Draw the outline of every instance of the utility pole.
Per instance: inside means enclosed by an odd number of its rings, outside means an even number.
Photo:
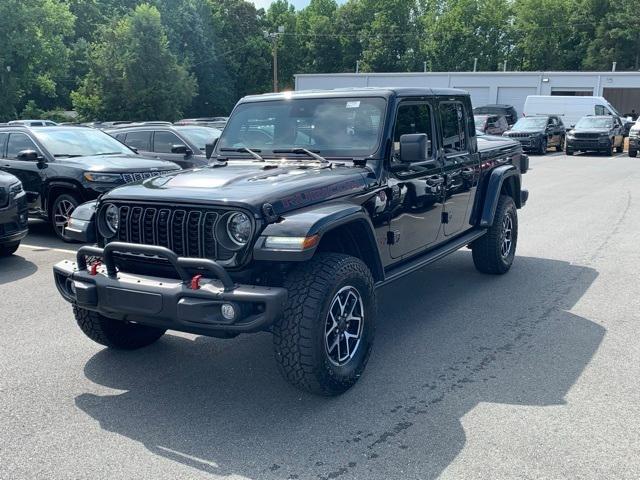
[[[279,26],[277,32],[265,33],[265,36],[271,41],[272,45],[273,67],[273,92],[279,92],[278,83],[278,37],[284,34],[285,28],[284,26]]]

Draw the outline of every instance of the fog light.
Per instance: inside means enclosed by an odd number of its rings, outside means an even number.
[[[223,317],[227,320],[232,320],[234,319],[236,315],[235,308],[232,304],[228,304],[226,303],[221,305],[221,313]]]

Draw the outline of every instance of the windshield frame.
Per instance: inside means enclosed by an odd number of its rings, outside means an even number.
[[[369,100],[379,101],[381,107],[379,121],[377,128],[377,138],[373,147],[365,154],[359,151],[351,153],[347,150],[343,150],[339,155],[329,150],[316,149],[314,145],[277,145],[272,148],[264,149],[257,145],[247,145],[247,147],[257,152],[267,160],[280,160],[284,158],[299,161],[309,162],[309,156],[294,153],[288,154],[274,154],[273,150],[306,148],[314,153],[318,153],[329,160],[334,159],[381,159],[386,129],[387,117],[390,106],[389,98],[380,94],[364,95],[353,94],[355,95],[326,96],[308,96],[261,99],[252,99],[238,103],[232,112],[226,125],[216,144],[214,155],[228,159],[245,159],[250,155],[221,149],[236,148],[233,144],[224,144],[225,135],[232,135],[231,131],[234,127],[234,120],[246,106],[274,105],[282,103],[313,101],[318,102],[357,102]]]
[[[60,129],[53,127],[38,129],[33,129],[32,133],[40,146],[49,153],[50,157],[54,159],[59,159],[79,157],[85,157],[110,154],[117,155],[137,155],[137,153],[129,147],[105,132],[89,127],[71,127]],[[75,131],[89,133],[89,135],[104,135],[109,142],[113,142],[115,148],[116,144],[121,150],[117,152],[113,151],[85,154],[81,154],[66,152],[58,152],[53,150],[48,137],[53,134],[75,132]],[[82,145],[92,145],[92,142],[83,141]]]

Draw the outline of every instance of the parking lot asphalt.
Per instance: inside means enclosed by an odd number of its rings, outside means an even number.
[[[260,334],[225,340],[171,333],[149,348],[133,352],[109,351],[85,338],[75,324],[69,306],[58,295],[52,281],[51,265],[70,256],[75,246],[58,242],[44,223],[31,222],[31,232],[15,256],[0,261],[0,479],[160,479],[193,478],[236,479],[477,479],[640,478],[640,278],[640,167],[638,158],[551,154],[531,158],[532,169],[522,178],[531,198],[520,214],[517,259],[506,276],[485,276],[474,270],[469,250],[463,250],[380,291],[377,338],[367,370],[357,385],[340,398],[325,399],[301,393],[280,378],[272,357],[270,335]]]

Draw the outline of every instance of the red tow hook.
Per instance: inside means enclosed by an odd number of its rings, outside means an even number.
[[[100,265],[101,267],[101,263],[100,261],[96,261],[91,265],[90,274],[90,275],[94,276],[98,274],[97,270]]]
[[[203,276],[202,274],[196,274],[198,275],[194,275],[191,280],[190,287],[192,290],[196,290],[200,288],[200,281]]]

